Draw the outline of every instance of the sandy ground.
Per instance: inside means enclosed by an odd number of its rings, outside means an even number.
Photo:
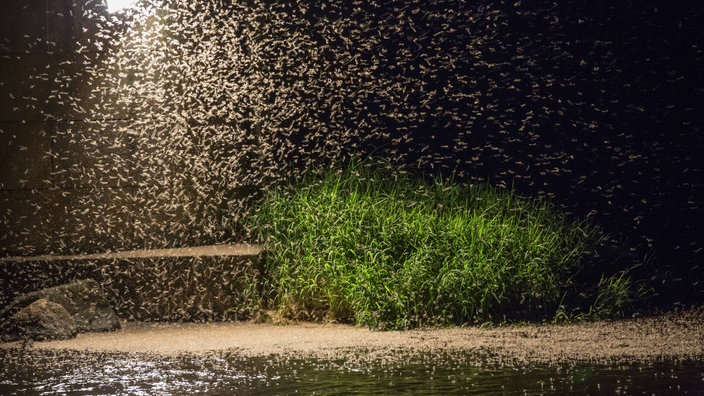
[[[504,362],[521,363],[601,362],[605,363],[650,361],[663,359],[704,360],[704,308],[700,308],[657,316],[612,322],[599,322],[562,325],[531,325],[484,328],[471,327],[379,332],[347,325],[302,323],[283,325],[244,323],[170,324],[127,323],[122,330],[110,333],[80,334],[76,339],[33,343],[32,348],[66,349],[86,351],[142,353],[168,355],[209,353],[214,351],[233,350],[245,357],[267,356],[272,354],[334,358],[351,350],[362,350],[368,359],[381,359],[396,354],[436,352],[465,352]],[[0,346],[11,347],[18,344],[7,343]]]

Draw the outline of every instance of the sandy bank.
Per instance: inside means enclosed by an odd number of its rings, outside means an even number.
[[[475,327],[381,332],[347,325],[302,323],[282,325],[243,323],[170,324],[128,323],[122,330],[111,333],[83,334],[72,340],[33,343],[33,348],[64,349],[109,352],[135,352],[165,355],[188,353],[206,353],[222,350],[235,350],[243,356],[264,356],[272,354],[285,354],[326,358],[337,357],[346,350],[359,349],[366,351],[364,355],[371,359],[383,359],[385,355],[398,353],[431,352],[468,352],[504,361],[546,363],[585,361],[604,362],[649,361],[663,359],[704,359],[704,307],[660,316],[619,321],[556,325],[509,326],[483,329]],[[1,346],[9,347],[18,345],[9,343]]]

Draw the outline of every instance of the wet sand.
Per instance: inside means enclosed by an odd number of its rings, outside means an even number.
[[[527,325],[484,328],[471,327],[431,329],[407,331],[377,331],[341,324],[296,323],[284,325],[245,323],[168,324],[158,323],[127,323],[120,331],[109,333],[80,334],[76,339],[33,343],[32,348],[109,352],[142,353],[162,355],[205,354],[220,351],[235,351],[244,357],[258,357],[272,355],[307,356],[321,358],[339,358],[354,350],[361,351],[365,359],[384,360],[394,356],[418,353],[463,353],[506,363],[541,363],[588,362],[603,363],[652,361],[666,359],[689,360],[704,360],[704,307],[650,317],[610,322],[597,322],[562,325]],[[7,343],[1,347],[14,347],[19,343]]]

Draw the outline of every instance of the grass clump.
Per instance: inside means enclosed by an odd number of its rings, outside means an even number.
[[[598,230],[584,223],[571,222],[546,203],[487,186],[462,186],[441,178],[429,182],[375,163],[352,162],[344,169],[333,169],[267,192],[249,220],[267,249],[265,264],[268,278],[264,290],[269,300],[285,317],[310,320],[336,320],[385,329],[396,329],[430,325],[478,323],[489,321],[524,320],[555,315],[567,291],[573,289],[572,275],[578,271],[582,257],[600,237]]]

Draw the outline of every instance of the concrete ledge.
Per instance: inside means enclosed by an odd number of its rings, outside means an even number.
[[[8,257],[0,258],[0,262],[17,262],[40,261],[67,260],[85,260],[108,259],[122,259],[156,257],[197,257],[220,256],[258,256],[262,251],[261,246],[245,244],[229,245],[212,245],[195,247],[156,249],[147,249],[111,252],[95,254],[71,255],[45,255],[25,257],[20,256],[16,257]]]
[[[0,306],[10,303],[15,297],[28,292],[69,282],[76,279],[91,278],[100,283],[121,319],[145,321],[217,321],[250,319],[261,307],[260,288],[263,272],[261,257],[262,248],[254,245],[214,245],[177,249],[140,250],[84,255],[17,257],[0,258],[0,277],[3,281],[0,296]]]

